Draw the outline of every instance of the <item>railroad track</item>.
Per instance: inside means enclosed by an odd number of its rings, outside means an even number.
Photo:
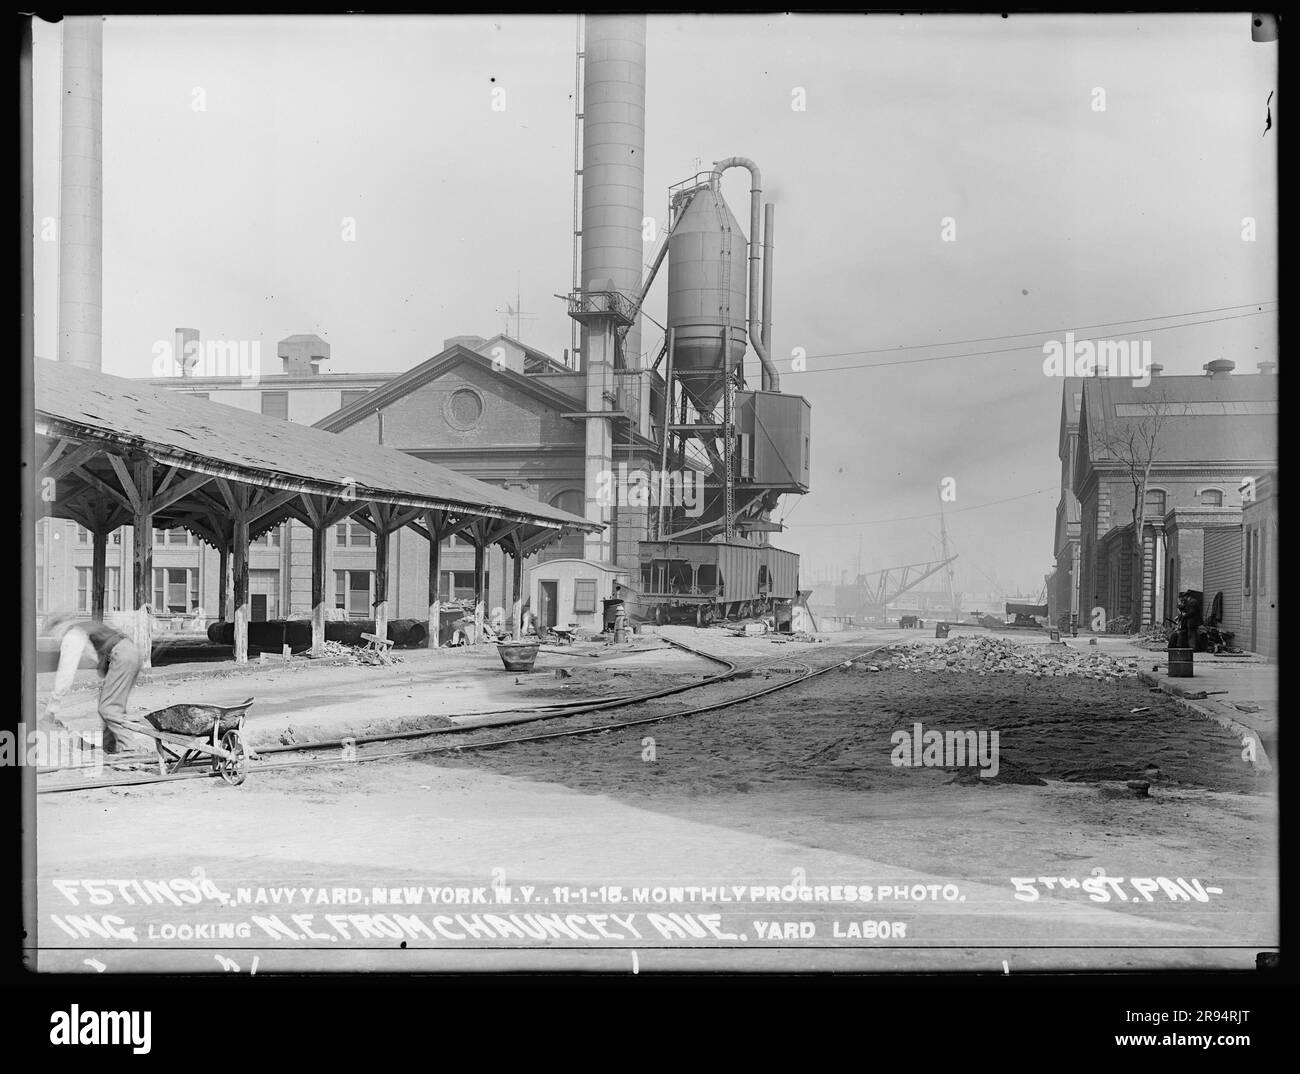
[[[818,668],[806,661],[776,658],[742,667],[731,660],[667,639],[674,647],[724,666],[725,670],[701,680],[645,693],[526,711],[504,726],[574,719],[589,714],[650,703],[660,699],[748,677],[761,670],[777,667],[788,668],[789,677],[745,692],[684,709],[520,735],[485,736],[481,733],[496,730],[502,725],[427,729],[259,748],[250,764],[250,772],[349,764],[479,750],[609,732],[717,711],[760,698],[822,675],[897,643],[883,643]],[[37,793],[58,793],[210,778],[216,773],[193,771],[168,775],[139,773],[122,778],[87,781],[39,787]],[[418,743],[402,749],[375,750],[368,747],[407,740]],[[265,756],[288,755],[284,760],[266,761]],[[324,750],[336,751],[337,756],[314,756]]]

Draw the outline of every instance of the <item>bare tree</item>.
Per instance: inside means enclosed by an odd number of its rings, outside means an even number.
[[[1125,473],[1132,486],[1133,562],[1132,580],[1137,590],[1129,589],[1137,604],[1142,605],[1142,568],[1143,534],[1146,510],[1146,495],[1152,469],[1159,457],[1162,432],[1170,419],[1183,416],[1189,412],[1186,403],[1177,412],[1162,388],[1138,405],[1142,412],[1140,416],[1119,418],[1111,431],[1098,430],[1097,442],[1101,449],[1101,457],[1116,461]],[[1140,613],[1135,618],[1131,628],[1138,629],[1147,610],[1143,605]]]

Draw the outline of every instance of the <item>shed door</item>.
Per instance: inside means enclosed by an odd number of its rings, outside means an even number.
[[[540,580],[539,585],[539,626],[543,629],[554,628],[557,624],[558,590],[558,582],[554,580]]]

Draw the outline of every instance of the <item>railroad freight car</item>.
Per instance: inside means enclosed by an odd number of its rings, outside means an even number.
[[[793,602],[797,594],[799,556],[781,549],[744,542],[692,542],[666,540],[640,542],[640,573],[637,581],[614,586],[614,594],[622,599],[630,619],[640,622],[692,621],[701,626],[720,618],[740,619],[769,614],[781,602]]]

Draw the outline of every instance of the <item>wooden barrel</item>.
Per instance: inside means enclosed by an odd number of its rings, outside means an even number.
[[[1193,677],[1193,656],[1194,652],[1193,648],[1171,647],[1168,650],[1168,673],[1170,677]]]

